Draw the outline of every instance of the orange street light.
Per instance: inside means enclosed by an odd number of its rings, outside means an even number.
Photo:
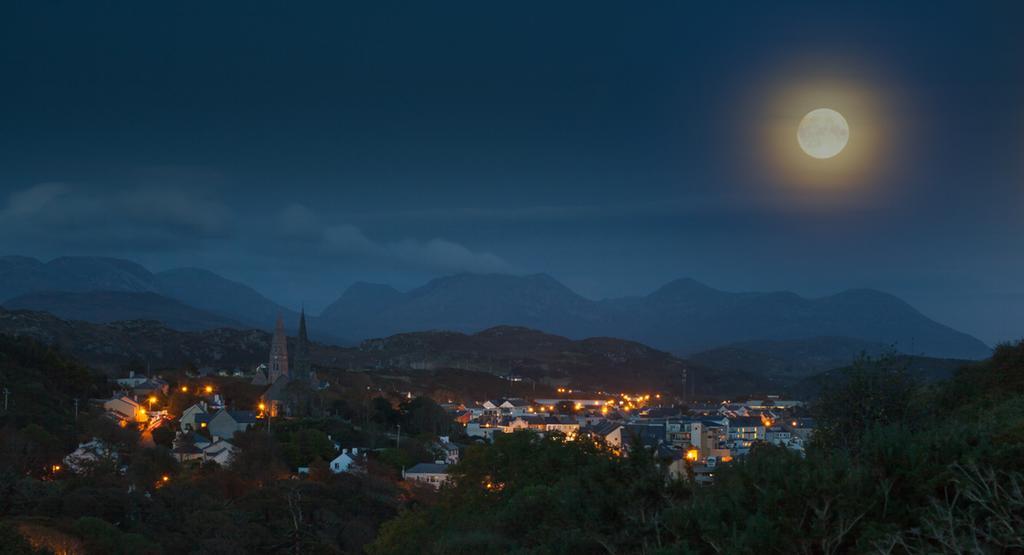
[[[187,393],[188,391],[188,387],[184,385],[180,387],[180,389],[182,393]]]
[[[691,449],[686,452],[685,456],[686,460],[693,462],[697,461],[699,457],[699,451],[696,449]]]
[[[152,408],[153,404],[158,400],[155,396],[150,396],[148,399],[150,412],[151,410],[152,412]]]
[[[213,388],[211,385],[207,385],[206,387],[205,385],[205,391],[208,395],[209,394],[213,392]]]

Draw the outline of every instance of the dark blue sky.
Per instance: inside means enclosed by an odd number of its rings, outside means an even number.
[[[728,8],[676,2],[452,2],[422,3],[148,2],[98,3],[36,1],[7,3],[0,15],[0,252],[48,258],[71,253],[130,257],[156,270],[183,265],[206,267],[248,283],[282,302],[321,308],[355,280],[384,281],[406,289],[434,276],[462,271],[547,272],[590,298],[645,293],[683,275],[729,290],[789,290],[816,296],[851,287],[876,287],[902,296],[928,315],[991,342],[1024,336],[1024,39],[1021,3],[724,3]],[[777,123],[787,130],[815,103],[848,110],[852,145],[873,151],[838,171],[785,167],[797,141],[769,139],[762,129]]]

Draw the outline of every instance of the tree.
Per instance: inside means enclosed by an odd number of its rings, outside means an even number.
[[[856,451],[865,432],[871,428],[903,421],[907,413],[916,385],[906,372],[906,362],[893,355],[887,355],[879,358],[861,357],[826,384],[811,410],[817,421],[813,441],[819,447]]]

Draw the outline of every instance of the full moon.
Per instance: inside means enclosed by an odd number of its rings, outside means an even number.
[[[807,113],[800,122],[797,132],[798,143],[803,151],[810,156],[817,159],[827,159],[838,155],[848,143],[850,130],[846,120],[841,114],[834,110],[826,108],[819,108]]]

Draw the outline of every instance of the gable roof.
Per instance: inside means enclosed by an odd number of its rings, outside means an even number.
[[[255,412],[247,410],[230,410],[226,411],[238,424],[255,424],[257,420]]]
[[[406,470],[406,474],[447,474],[448,464],[428,463],[418,463],[411,468]]]
[[[751,417],[737,417],[729,419],[729,426],[733,428],[737,428],[744,427],[742,428],[755,427],[764,427],[764,424],[759,417]]]

